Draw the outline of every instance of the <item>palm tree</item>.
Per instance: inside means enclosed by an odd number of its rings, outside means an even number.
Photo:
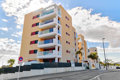
[[[89,56],[88,54],[88,58],[90,58],[94,60],[97,60],[98,58],[98,56],[96,52],[94,52],[95,53],[91,53]]]
[[[13,65],[15,62],[15,60],[14,59],[10,59],[9,61],[8,59],[9,67],[13,67]]]
[[[77,59],[77,55],[80,54],[82,55],[82,48],[83,50],[82,46],[75,54]]]
[[[79,48],[81,49],[77,51],[76,54],[77,56],[77,54],[81,54],[82,56],[82,49],[84,48]]]

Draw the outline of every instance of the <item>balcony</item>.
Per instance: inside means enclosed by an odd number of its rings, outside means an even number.
[[[40,48],[44,48],[55,47],[56,44],[57,46],[57,40],[55,39],[48,39],[50,40],[39,41],[38,44],[39,49]]]
[[[39,32],[39,36],[38,34],[39,38],[47,39],[46,38],[50,37],[54,37],[57,33],[57,29],[55,28],[52,28]]]
[[[46,58],[50,58],[61,57],[61,53],[62,52],[58,51],[58,54],[56,50],[49,50],[51,51],[46,51],[38,52],[37,54],[37,58],[45,59]]]
[[[40,19],[43,20],[49,19],[55,17],[56,15],[56,10],[55,9],[52,9],[48,10],[44,10],[40,16]]]
[[[55,26],[57,23],[57,19],[56,18],[52,18],[54,19],[47,20],[41,23],[40,24],[39,28],[42,29],[51,28],[51,26]]]

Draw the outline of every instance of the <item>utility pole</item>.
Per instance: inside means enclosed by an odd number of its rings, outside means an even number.
[[[105,61],[106,67],[106,71],[107,69],[107,65],[106,58],[105,49],[104,42],[105,38],[102,38],[103,42],[103,48]]]

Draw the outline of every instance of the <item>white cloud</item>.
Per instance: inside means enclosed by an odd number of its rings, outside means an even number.
[[[41,8],[41,7],[45,7],[50,5],[53,4],[53,0],[6,0],[2,3],[2,7],[4,11],[5,11],[7,16],[14,16],[15,20],[16,18],[16,23],[19,25],[23,24],[24,19],[24,15],[28,13]],[[18,28],[21,28],[17,26],[15,26]]]
[[[107,39],[104,39],[110,43],[110,45],[109,47],[120,47],[120,29],[119,31],[120,27],[120,23],[110,20],[107,16],[103,17],[102,18],[101,13],[96,14],[92,14],[92,11],[94,10],[90,9],[88,10],[81,7],[78,7],[74,8],[70,10],[68,10],[68,11],[72,17],[73,19],[73,25],[76,29],[79,35],[80,33],[83,34],[85,36],[86,40],[96,42],[96,41],[101,42],[103,37]]]
[[[8,31],[8,28],[6,27],[1,27],[0,30],[4,31]]]
[[[22,31],[18,31],[20,32],[17,32],[11,35],[11,36],[16,37],[22,36]]]
[[[2,63],[2,61],[5,66],[7,63],[7,59],[8,61],[11,57],[12,58],[16,60],[16,64],[17,62],[20,50],[20,44],[16,43],[15,44],[15,40],[6,38],[0,38],[0,67]]]
[[[16,26],[17,29],[21,29],[21,26],[19,25]]]
[[[119,57],[120,59],[120,48],[105,48],[106,58],[109,59],[113,60],[115,62],[120,62]],[[98,50],[99,58],[102,60],[100,61],[104,61],[104,55],[103,48],[97,47],[97,52]]]
[[[6,19],[1,19],[3,20],[1,21],[8,22],[8,20]]]

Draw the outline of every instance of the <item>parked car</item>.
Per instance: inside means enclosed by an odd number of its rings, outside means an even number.
[[[117,66],[116,69],[120,69],[120,67]]]

